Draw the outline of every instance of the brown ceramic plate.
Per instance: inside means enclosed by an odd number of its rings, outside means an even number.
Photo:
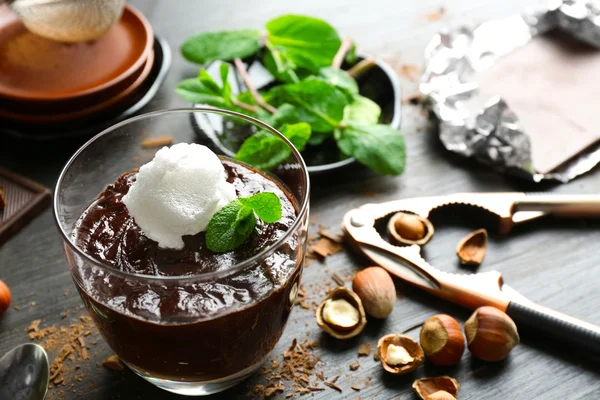
[[[86,117],[59,123],[31,123],[0,118],[0,143],[3,138],[10,139],[14,138],[35,141],[59,141],[79,137],[90,137],[107,128],[135,114],[148,104],[158,92],[170,68],[172,60],[171,50],[166,40],[160,37],[155,37],[153,50],[154,56],[154,61],[149,75],[139,88],[124,100],[106,110]]]
[[[151,51],[141,72],[135,81],[122,91],[114,96],[104,99],[100,102],[88,107],[84,108],[79,107],[73,110],[65,110],[65,112],[47,113],[34,113],[20,112],[3,109],[0,109],[0,118],[5,118],[11,120],[32,123],[54,123],[71,121],[106,111],[117,106],[137,90],[144,82],[152,70],[154,59],[154,52]]]
[[[153,33],[150,24],[142,14],[129,5],[124,10],[121,19],[109,32],[94,42],[67,44],[51,41],[28,32],[16,18],[6,18],[0,28],[0,97],[13,101],[39,102],[78,101],[85,97],[99,95],[105,96],[120,92],[138,78],[135,73],[142,70],[153,45]]]

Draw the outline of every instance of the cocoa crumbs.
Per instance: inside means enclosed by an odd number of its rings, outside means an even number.
[[[352,389],[356,391],[360,391],[361,389],[360,387],[356,385],[352,385],[351,388]]]
[[[324,390],[324,388],[318,386],[317,374],[323,376],[322,372],[315,370],[321,359],[313,354],[313,350],[318,346],[316,341],[309,342],[306,338],[301,344],[295,338],[291,345],[287,350],[283,352],[281,362],[276,359],[272,359],[270,365],[263,367],[260,371],[261,375],[266,375],[267,385],[255,385],[251,390],[250,395],[258,397],[269,397],[283,392],[287,389],[293,393],[304,394],[311,391]],[[286,389],[284,382],[289,385]],[[288,398],[293,398],[293,396],[285,396]]]
[[[312,253],[316,254],[319,258],[324,259],[329,256],[340,252],[343,248],[342,244],[333,241],[324,237],[319,239],[316,243],[312,245],[310,249],[311,249]]]
[[[332,382],[325,381],[324,384],[325,385],[341,393],[342,391],[343,393],[343,389],[339,386]]]
[[[355,361],[349,366],[350,370],[355,371],[360,367],[360,365],[359,361]]]
[[[344,286],[345,284],[344,280],[337,274],[335,272],[331,277],[334,282],[340,286]]]
[[[89,336],[94,338],[94,343],[99,343],[96,339],[99,334],[89,316],[83,315],[77,320],[73,321],[67,326],[54,326],[42,327],[42,320],[33,320],[25,330],[30,339],[38,342],[47,352],[51,361],[50,368],[48,399],[61,399],[67,397],[74,387],[74,383],[85,381],[86,370],[80,364],[91,359],[89,341],[84,338]],[[61,318],[68,317],[62,313]]]
[[[141,143],[141,147],[144,148],[152,148],[161,147],[169,145],[173,143],[173,137],[169,136],[162,136],[158,137],[146,139]]]
[[[399,75],[414,82],[418,81],[418,78],[419,80],[421,74],[421,70],[419,66],[414,65],[410,64],[403,64],[396,68],[396,70]]]
[[[124,367],[117,355],[112,355],[110,356],[105,358],[103,361],[102,365],[107,368],[116,371],[123,371]]]
[[[341,244],[342,242],[342,237],[339,235],[335,235],[328,232],[324,230],[323,226],[319,231],[318,233],[320,236],[330,240],[330,241],[335,242]]]
[[[363,343],[359,345],[358,351],[358,355],[361,356],[369,356],[371,352],[371,345],[368,343]]]
[[[419,105],[424,102],[425,98],[421,95],[413,95],[415,96],[411,96],[403,98],[402,99],[402,104]]]

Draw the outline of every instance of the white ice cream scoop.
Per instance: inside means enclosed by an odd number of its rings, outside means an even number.
[[[52,40],[63,42],[81,42],[95,40],[108,31],[120,19],[124,6],[125,0],[4,0],[19,17],[29,31]]]
[[[217,211],[236,198],[235,186],[227,182],[225,169],[217,155],[204,145],[180,143],[159,150],[152,161],[140,167],[136,180],[122,200],[129,212],[145,236],[157,242],[161,248],[181,249],[184,245],[182,235],[193,235],[206,230],[209,221]]]

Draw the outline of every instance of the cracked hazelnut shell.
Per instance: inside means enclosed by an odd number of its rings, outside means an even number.
[[[460,386],[457,380],[448,376],[441,376],[437,377],[432,377],[419,379],[414,382],[412,386],[414,390],[421,399],[427,399],[431,396],[441,391],[451,396],[451,398],[455,398],[458,394],[458,390]],[[438,398],[444,399],[444,397],[440,397]]]
[[[482,263],[486,252],[488,240],[488,235],[486,229],[480,229],[470,233],[457,244],[456,253],[462,265],[478,265]]]
[[[378,342],[377,353],[382,366],[386,371],[395,374],[400,375],[409,373],[415,370],[422,364],[424,357],[424,353],[420,345],[410,337],[398,334],[390,334],[380,338]],[[408,353],[414,360],[410,362],[402,365],[389,365],[387,362],[387,349],[390,344],[398,346],[404,347]]]
[[[425,396],[425,400],[456,400],[456,398],[449,393],[445,391],[438,391],[426,397]]]
[[[459,363],[465,350],[465,341],[460,324],[451,316],[444,314],[438,314],[428,319],[421,328],[420,335],[420,343],[426,356],[434,365],[443,366],[451,366]]]
[[[427,219],[415,214],[402,212],[398,212],[391,217],[388,223],[388,232],[391,240],[397,244],[411,245],[415,244],[420,245],[424,245],[430,240],[434,233],[434,228],[432,223]]]
[[[366,324],[366,317],[363,305],[358,295],[351,290],[343,286],[339,286],[331,291],[325,299],[321,303],[317,309],[316,314],[317,323],[320,328],[332,336],[338,339],[347,339],[358,335],[364,328]],[[349,328],[335,325],[326,321],[323,314],[324,309],[328,300],[337,300],[340,299],[346,300],[350,305],[358,311],[358,321],[356,325]]]

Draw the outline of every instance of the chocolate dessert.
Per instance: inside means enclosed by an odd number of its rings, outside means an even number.
[[[113,350],[131,367],[139,373],[175,381],[208,381],[226,377],[255,366],[266,357],[281,335],[294,299],[303,260],[303,243],[295,233],[268,256],[245,268],[228,274],[232,267],[271,246],[288,232],[297,217],[297,207],[283,186],[265,175],[235,162],[223,159],[227,180],[234,185],[237,196],[247,196],[263,192],[274,192],[282,203],[282,219],[269,225],[259,220],[251,237],[237,249],[224,253],[214,253],[206,247],[205,232],[183,237],[184,249],[163,249],[154,241],[145,236],[121,200],[136,179],[136,172],[126,173],[106,188],[81,216],[73,233],[73,242],[86,254],[114,270],[114,274],[97,267],[84,275],[77,286],[100,331]],[[129,277],[119,273],[142,274],[150,277]],[[201,278],[208,273],[218,273],[217,277]]]

